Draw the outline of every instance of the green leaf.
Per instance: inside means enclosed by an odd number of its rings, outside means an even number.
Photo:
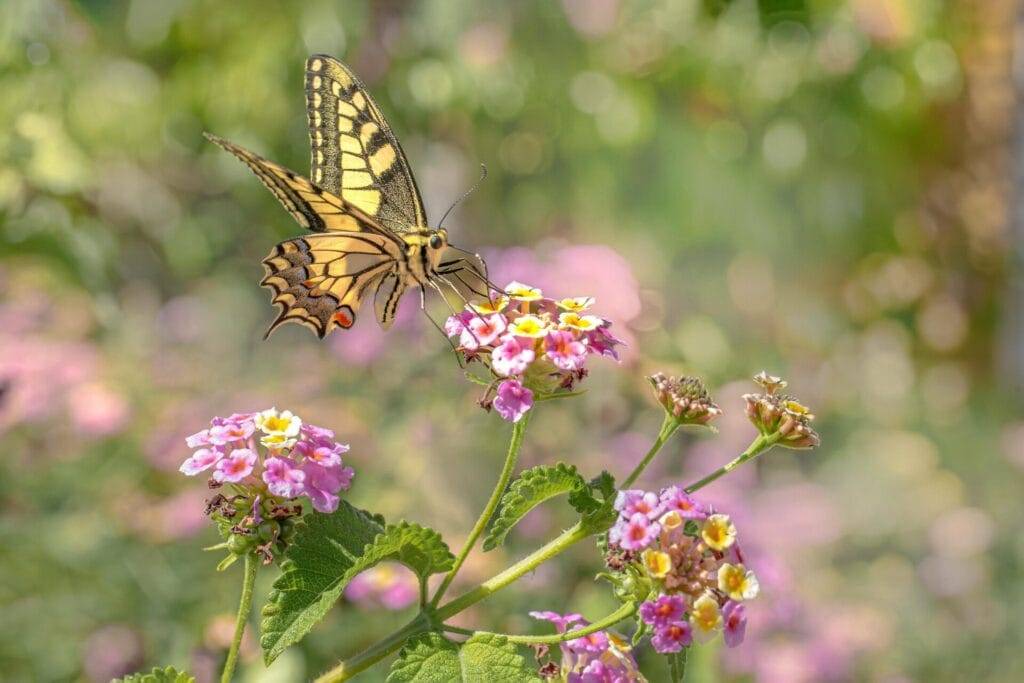
[[[120,679],[116,679],[111,683],[195,683],[195,678],[191,675],[185,672],[180,672],[171,666],[164,668],[153,668],[149,673],[137,673],[126,676]]]
[[[493,521],[483,544],[483,549],[488,552],[501,545],[512,528],[533,508],[551,498],[564,493],[572,493],[587,486],[585,481],[578,473],[575,467],[561,462],[553,466],[539,466],[523,471],[511,485],[502,497],[500,511]]]
[[[268,665],[286,648],[302,639],[326,614],[339,598],[350,581],[361,572],[383,561],[398,561],[414,571],[422,583],[432,574],[450,570],[455,558],[439,535],[433,530],[405,522],[384,527],[382,518],[355,508],[343,501],[336,512],[331,514],[310,514],[301,523],[281,565],[283,572],[276,582],[268,603],[264,606],[260,643]]]
[[[516,647],[503,636],[491,634],[474,636],[461,645],[448,640],[436,632],[430,632],[409,640],[393,664],[386,679],[387,683],[502,683],[540,682],[537,673],[518,652]]]
[[[614,523],[618,515],[614,508],[614,504],[617,493],[615,488],[614,477],[604,470],[599,476],[588,482],[586,486],[573,492],[569,499],[574,508],[583,516],[583,524],[593,533],[601,533],[607,530]]]

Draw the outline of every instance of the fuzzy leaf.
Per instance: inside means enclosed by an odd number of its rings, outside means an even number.
[[[303,638],[337,601],[350,581],[361,572],[383,561],[397,561],[407,566],[424,582],[428,576],[451,569],[455,558],[439,535],[433,530],[405,522],[384,527],[382,518],[355,508],[343,501],[334,514],[309,514],[299,526],[295,537],[286,552],[286,561],[282,563],[282,574],[275,583],[268,603],[264,606],[260,643],[268,665],[286,648]]]
[[[137,673],[129,675],[119,679],[115,679],[112,683],[195,683],[195,678],[191,675],[185,672],[180,672],[171,666],[164,668],[153,668],[149,673]]]
[[[617,493],[613,477],[607,471],[603,471],[600,475],[572,493],[569,499],[570,503],[583,517],[584,524],[594,533],[601,533],[607,530],[614,523],[618,516],[613,507]]]
[[[553,466],[539,466],[523,471],[503,495],[499,512],[492,523],[483,543],[483,549],[488,552],[501,545],[512,528],[533,508],[551,498],[564,493],[570,493],[570,501],[575,491],[586,488],[586,482],[578,473],[575,467],[561,462]]]
[[[386,679],[387,683],[532,683],[541,681],[535,671],[518,652],[516,647],[505,638],[497,635],[475,635],[460,646],[435,632],[431,632],[417,637],[408,641],[393,664]]]

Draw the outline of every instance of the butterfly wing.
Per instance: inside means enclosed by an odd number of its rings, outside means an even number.
[[[401,255],[393,241],[374,232],[332,232],[309,235],[279,243],[263,261],[267,273],[260,284],[273,291],[273,302],[280,307],[279,315],[267,331],[266,337],[285,322],[296,322],[311,328],[321,339],[336,328],[348,329],[354,324],[360,305],[368,291],[380,287],[385,280],[398,280],[396,273],[397,260]]]
[[[346,65],[329,55],[315,54],[306,61],[306,95],[312,153],[312,178],[317,186],[341,198],[396,232],[427,228],[427,223],[422,201],[406,157],[384,116],[361,82]]]

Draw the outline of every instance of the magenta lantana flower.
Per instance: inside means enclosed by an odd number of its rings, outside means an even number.
[[[499,375],[503,376],[522,375],[530,364],[535,359],[534,340],[521,338],[511,335],[505,335],[502,339],[502,343],[491,352],[491,367]]]
[[[224,457],[224,453],[220,450],[216,448],[204,448],[197,449],[191,456],[183,462],[179,469],[183,473],[189,476],[193,476],[212,467],[220,460]]]
[[[610,331],[611,323],[608,323],[586,333],[587,347],[589,352],[602,356],[610,358],[616,361],[620,360],[616,347],[625,344],[621,340],[612,335]]]
[[[725,605],[722,611],[723,627],[723,635],[725,643],[728,647],[735,647],[739,645],[743,642],[745,636],[746,622],[745,608],[742,603],[734,601],[729,601]]]
[[[586,345],[580,341],[569,330],[557,330],[548,332],[544,340],[545,354],[555,366],[563,370],[570,371],[579,370],[585,363],[587,355]]]
[[[640,551],[652,544],[660,532],[661,528],[657,522],[652,522],[645,514],[638,512],[627,520],[621,518],[609,532],[609,542],[625,550],[634,551]]]
[[[704,507],[689,495],[679,486],[670,486],[662,491],[660,498],[662,512],[675,511],[684,519],[701,520],[705,519],[708,514]]]
[[[647,601],[642,604],[639,611],[641,617],[645,623],[655,626],[661,626],[681,620],[685,614],[686,604],[681,595],[661,595],[654,601]]]
[[[513,422],[518,422],[533,405],[533,392],[522,385],[519,380],[509,379],[502,382],[498,387],[496,396],[493,402],[494,409],[503,419]]]
[[[306,475],[296,462],[290,458],[279,456],[268,458],[264,463],[263,481],[268,485],[268,489],[272,494],[286,498],[295,498],[305,493],[304,483]]]
[[[224,483],[235,483],[240,482],[251,474],[257,461],[257,455],[253,450],[246,448],[233,449],[230,454],[218,461],[213,476],[215,480]]]
[[[657,652],[663,654],[678,652],[684,647],[689,646],[693,639],[692,628],[689,622],[682,620],[664,624],[657,627],[651,641],[652,645]]]
[[[555,624],[556,628],[559,633],[563,633],[569,630],[569,626],[583,621],[583,616],[577,613],[572,613],[564,615],[551,611],[531,611],[527,613],[532,617],[536,619],[548,621]]]
[[[640,490],[624,490],[618,492],[615,503],[615,509],[621,513],[622,517],[629,518],[638,513],[645,515],[649,520],[657,519],[663,511],[661,500],[657,494]]]

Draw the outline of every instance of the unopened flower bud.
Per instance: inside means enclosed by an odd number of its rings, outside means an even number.
[[[749,419],[762,434],[767,435],[778,433],[781,437],[777,443],[781,446],[794,449],[809,449],[820,445],[820,438],[810,424],[814,417],[809,408],[790,396],[774,393],[788,385],[785,381],[762,372],[753,379],[765,389],[766,394],[747,394],[743,396],[746,403],[745,411]]]
[[[659,372],[648,378],[654,388],[656,397],[667,413],[681,424],[708,426],[710,422],[722,414],[721,409],[713,401],[703,382],[693,377],[670,377]]]

